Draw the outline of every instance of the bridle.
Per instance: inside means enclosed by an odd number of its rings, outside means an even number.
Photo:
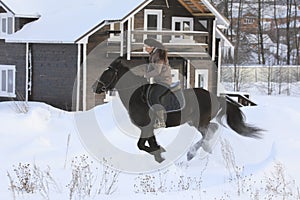
[[[106,69],[109,70],[113,70],[114,72],[113,76],[109,83],[105,84],[104,82],[99,79],[96,81],[102,85],[101,90],[103,92],[107,92],[108,89],[106,88],[110,88],[115,82],[118,78],[118,74],[119,70],[114,68],[111,66],[110,66]],[[123,89],[121,90],[135,89],[143,85],[145,85],[145,83],[138,83],[140,84],[130,86],[125,88],[122,88]],[[119,91],[121,88],[118,89]]]
[[[101,84],[102,84],[101,91],[103,92],[107,92],[107,88],[109,88],[114,82],[117,78],[118,72],[118,70],[109,66],[107,70],[109,69],[114,71],[113,77],[109,83],[107,85],[102,81],[98,79],[97,82]]]

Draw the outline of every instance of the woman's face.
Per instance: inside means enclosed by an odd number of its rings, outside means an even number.
[[[153,51],[154,47],[152,47],[145,45],[145,49],[149,54]]]

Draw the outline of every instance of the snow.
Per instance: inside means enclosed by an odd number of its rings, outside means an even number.
[[[261,198],[271,195],[278,197],[289,196],[289,192],[296,196],[300,180],[299,168],[300,164],[297,153],[300,149],[299,121],[300,117],[299,97],[252,95],[253,101],[259,104],[255,107],[246,107],[242,109],[247,118],[247,122],[254,124],[266,130],[261,140],[251,139],[240,136],[226,128],[221,128],[219,137],[212,154],[203,159],[198,156],[190,162],[186,161],[186,152],[182,152],[182,156],[167,165],[156,164],[154,171],[141,173],[121,172],[113,186],[117,189],[110,193],[107,187],[100,186],[101,178],[106,176],[106,180],[111,181],[115,173],[102,165],[86,145],[76,123],[77,116],[91,112],[96,115],[95,121],[102,130],[109,142],[125,152],[141,156],[140,164],[144,162],[153,162],[153,157],[138,150],[136,144],[138,129],[131,124],[126,112],[118,99],[106,104],[98,106],[88,112],[68,112],[54,108],[44,103],[34,102],[5,102],[0,102],[0,134],[1,138],[0,167],[0,199],[13,199],[13,193],[17,199],[42,199],[42,192],[36,191],[32,194],[13,192],[8,189],[10,184],[7,172],[17,184],[17,179],[14,169],[20,169],[19,164],[24,165],[37,166],[41,171],[49,169],[52,176],[56,183],[51,185],[48,194],[49,199],[69,199],[70,191],[68,186],[71,182],[75,167],[85,163],[93,173],[91,182],[95,185],[90,196],[78,192],[73,195],[73,199],[99,199],[158,199],[253,199],[255,194]],[[179,127],[164,130],[160,129],[157,133],[159,143],[165,147],[172,141],[180,128],[186,131],[195,131],[186,124]],[[285,181],[285,193],[279,192],[273,194],[269,189],[273,186],[279,188],[284,187],[275,181],[279,179],[282,171],[281,181]],[[28,106],[28,112],[18,112],[19,108]],[[92,138],[97,145],[102,146],[102,141]],[[103,190],[98,195],[95,191],[98,186]],[[132,135],[123,135],[119,133],[129,133]],[[87,177],[91,172],[85,171]],[[87,128],[85,135],[89,132]],[[84,167],[80,169],[84,171]]]
[[[244,3],[243,11],[242,9],[243,15],[251,13],[253,16],[257,16],[258,8],[258,3],[254,3],[251,1]],[[273,3],[270,4],[266,3],[262,5],[262,17],[266,19],[273,19],[274,17],[274,7]],[[287,5],[276,5],[276,17],[279,18],[285,18],[286,16]],[[233,3],[233,15],[236,19],[238,17],[239,3]],[[295,11],[294,13],[295,8],[293,4],[291,7],[292,15],[293,16],[295,15]],[[300,10],[298,6],[297,9],[297,16],[299,16]]]
[[[40,15],[41,17],[37,20],[24,26],[20,31],[6,37],[6,41],[13,41],[17,42],[19,41],[42,42],[73,43],[83,35],[91,30],[105,20],[120,20],[141,4],[144,0],[132,0],[126,1],[119,0],[118,2],[114,1],[98,0],[65,0],[61,1],[57,0],[48,0],[43,2],[36,0],[23,1],[17,0],[4,0],[3,2],[17,15]]]

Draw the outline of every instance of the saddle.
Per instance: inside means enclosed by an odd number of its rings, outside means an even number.
[[[159,100],[161,105],[164,107],[167,113],[170,112],[181,111],[185,106],[185,100],[182,89],[181,88],[179,80],[178,82],[172,83],[172,84],[168,90],[160,96]],[[146,97],[149,107],[152,107],[154,104],[151,97],[155,89],[155,87],[166,87],[165,86],[157,84],[154,88],[150,84],[146,91]]]

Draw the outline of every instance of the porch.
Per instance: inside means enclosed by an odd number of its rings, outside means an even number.
[[[108,58],[111,54],[127,55],[127,59],[130,60],[132,56],[136,57],[139,56],[143,57],[148,55],[144,48],[143,40],[147,38],[153,38],[161,42],[167,48],[169,57],[179,57],[192,58],[207,59],[211,59],[209,52],[208,36],[209,36],[208,32],[202,31],[183,31],[161,30],[130,30],[126,31],[113,32],[107,42],[107,46],[108,46],[106,54]]]

